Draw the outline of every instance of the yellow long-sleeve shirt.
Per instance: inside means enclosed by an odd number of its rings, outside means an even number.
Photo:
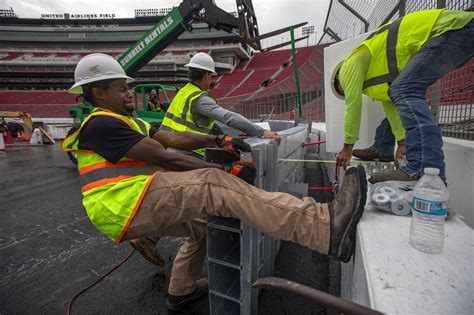
[[[364,46],[360,46],[352,53],[351,57],[345,60],[340,70],[340,82],[344,91],[346,104],[344,118],[344,143],[349,144],[353,144],[358,140],[359,136],[361,118],[362,98],[362,93],[364,80],[371,61],[371,54],[368,48]],[[443,10],[435,24],[430,34],[430,38],[441,35],[449,31],[462,28],[474,18],[474,13],[468,12],[448,10]],[[397,141],[405,138],[405,132],[400,117],[396,108],[392,102],[388,101],[382,103],[387,118],[391,126],[394,135]]]

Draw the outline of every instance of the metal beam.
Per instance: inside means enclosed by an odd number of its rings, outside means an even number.
[[[309,23],[307,22],[303,22],[298,24],[286,27],[273,31],[254,37],[249,39],[249,41],[256,41],[284,33],[290,31],[290,27],[294,29],[305,25]]]
[[[346,3],[345,4],[344,0],[339,0],[339,3],[352,13],[355,16],[364,23],[365,27],[365,32],[368,32],[369,25],[368,21],[364,18],[356,11]]]
[[[401,2],[405,2],[405,0],[400,0],[398,3],[391,11],[383,21],[378,27],[387,23],[388,23],[397,12],[400,11],[399,17],[405,15],[401,13],[402,9],[402,4]],[[404,8],[403,7],[403,12],[404,10]],[[404,6],[404,3],[403,5]]]
[[[329,27],[328,26],[325,30],[326,33],[331,37],[337,41],[338,42],[343,40],[338,36],[336,32],[335,32]]]
[[[264,48],[260,51],[265,52],[270,51],[279,48],[284,47],[290,44],[291,44],[291,40],[286,42],[272,46],[270,47]],[[305,39],[309,37],[310,36],[305,36],[294,40],[294,42],[298,42]]]
[[[382,315],[382,313],[367,307],[348,301],[332,295],[306,286],[292,281],[276,277],[259,278],[252,286],[263,289],[275,290],[300,296],[314,303],[336,310],[341,313],[359,315]]]

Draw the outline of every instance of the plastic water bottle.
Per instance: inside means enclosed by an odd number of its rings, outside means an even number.
[[[420,178],[413,191],[414,196],[412,204],[412,217],[409,242],[414,248],[427,253],[437,253],[441,251],[444,243],[444,224],[447,211],[447,205],[449,198],[449,193],[443,181],[439,176],[439,169],[435,168],[424,168],[424,175]]]

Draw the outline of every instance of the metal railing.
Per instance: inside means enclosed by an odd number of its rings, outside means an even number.
[[[218,103],[225,108],[241,114],[250,119],[273,120],[292,120],[297,118],[297,103],[295,78],[293,73],[282,80],[278,79],[278,75],[275,79],[276,83],[271,83],[266,87],[262,87],[251,93],[229,97],[224,97],[218,100]],[[303,118],[315,121],[325,121],[324,107],[323,64],[323,57],[322,48],[315,46],[310,56],[305,63],[301,63],[297,62],[300,85],[300,89],[302,97],[302,104]]]
[[[323,35],[320,40],[319,44],[341,41],[375,29],[387,22],[416,11],[429,9],[444,8],[456,10],[465,10],[473,7],[473,0],[396,0],[331,0]],[[456,138],[474,140],[474,63],[472,60],[461,68],[450,72],[437,82],[428,90],[427,98],[431,105],[432,112],[443,130],[443,135]]]

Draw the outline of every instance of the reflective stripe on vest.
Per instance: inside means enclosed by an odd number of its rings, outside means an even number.
[[[110,183],[117,182],[124,179],[139,175],[151,175],[160,168],[148,165],[142,162],[132,161],[120,161],[115,164],[107,161],[105,162],[101,162],[79,169],[81,184],[82,182],[82,191],[84,192],[97,187]]]
[[[208,95],[207,92],[203,91],[198,87],[191,83],[188,83],[182,88],[174,98],[163,120],[160,130],[175,132],[188,132],[206,135],[210,133],[214,125],[214,120],[210,118],[208,123],[204,126],[199,126],[194,122],[191,111],[193,105],[193,101],[197,99],[202,95]],[[200,155],[204,155],[204,149],[196,149],[192,151]]]
[[[203,127],[200,127],[193,123],[189,122],[185,119],[177,117],[172,114],[168,112],[164,116],[175,122],[187,127],[188,128],[199,133],[203,133],[206,134],[210,133],[211,129]],[[159,128],[166,131],[177,131],[167,126],[163,125]],[[183,112],[184,116],[186,116],[186,112]]]
[[[131,117],[137,124],[142,132],[143,135],[148,136],[148,131],[146,125],[145,126],[144,122],[139,119]]]
[[[78,146],[80,132],[90,119],[96,116],[106,116],[113,117],[122,121],[133,130],[148,137],[151,126],[141,119],[125,116],[102,109],[95,109],[91,115],[85,119],[78,130],[62,142],[63,150],[77,152],[78,167],[82,182],[83,204],[92,223],[103,233],[107,235],[116,242],[120,243],[141,202],[149,185],[160,168],[156,166],[149,166],[142,162],[123,157],[115,164],[111,163],[95,152],[87,150],[80,150]]]
[[[388,30],[387,41],[386,46],[387,62],[389,73],[375,77],[365,81],[363,85],[363,89],[372,86],[384,83],[389,83],[389,85],[398,77],[399,73],[397,63],[397,59],[396,50],[398,34],[402,18],[400,18],[390,24],[383,26],[378,30],[370,35],[366,40],[371,39],[374,35],[379,34],[387,30]]]
[[[443,9],[433,10],[418,11],[407,15],[402,18],[386,24],[370,34],[353,52],[357,52],[359,47],[364,46],[370,51],[371,58],[367,70],[363,86],[363,93],[373,99],[380,101],[391,101],[388,92],[391,83],[395,81],[399,74],[405,67],[412,57],[429,39],[432,29]],[[346,60],[352,57],[351,53]]]
[[[199,88],[188,82],[178,93],[188,93],[187,90],[191,90],[189,95],[187,95],[183,105],[182,102],[182,97],[175,97],[171,103],[170,107],[166,113],[162,124],[160,128],[163,130],[172,131],[185,131],[198,133],[203,134],[209,134],[215,121],[211,119],[208,126],[198,126],[194,121],[191,116],[191,103],[200,96],[205,94],[207,95],[206,91],[199,90]],[[168,119],[182,126],[184,128],[174,128],[168,123]]]

